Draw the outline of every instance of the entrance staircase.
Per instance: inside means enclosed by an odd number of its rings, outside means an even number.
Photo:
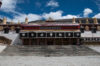
[[[48,45],[44,46],[23,46],[19,45],[21,46],[8,46],[0,55],[11,56],[47,56],[45,57],[54,56],[86,56],[91,55],[89,56],[93,55],[91,56],[96,55],[100,55],[100,53],[97,52],[91,49],[86,46],[76,46],[72,45],[71,47],[71,45],[67,46],[69,45],[64,46],[66,45],[59,46],[61,45],[57,45],[47,46]]]

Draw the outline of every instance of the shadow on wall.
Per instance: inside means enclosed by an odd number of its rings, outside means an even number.
[[[12,41],[12,40],[9,39],[3,36],[0,36],[0,43],[6,44],[10,45]]]
[[[19,35],[17,35],[15,39],[12,43],[12,45],[22,45],[22,42]]]

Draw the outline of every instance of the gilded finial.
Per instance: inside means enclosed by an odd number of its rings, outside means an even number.
[[[11,20],[10,24],[14,24],[13,20]]]
[[[3,24],[6,24],[7,22],[7,18],[5,16],[3,19]]]
[[[52,19],[54,18],[50,17],[45,21],[49,22],[50,20],[50,22],[54,20]]]
[[[25,24],[28,24],[28,18],[26,16],[25,20]]]
[[[82,22],[83,21],[79,20],[79,24],[82,24]]]
[[[87,17],[86,22],[86,24],[89,24],[89,21]]]
[[[98,24],[98,22],[97,18],[94,18],[94,24]]]
[[[76,24],[75,19],[73,16],[72,23],[75,24],[75,22]]]
[[[18,19],[18,24],[20,24],[20,21]]]

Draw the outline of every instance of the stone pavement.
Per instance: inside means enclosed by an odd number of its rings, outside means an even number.
[[[67,46],[69,45],[65,46],[59,46],[55,45],[57,46],[8,46],[1,54],[0,52],[0,56],[39,56],[50,57],[65,56],[93,56],[100,55],[100,53],[97,52],[91,49],[86,46],[82,45],[84,46],[69,46],[71,45]]]
[[[1,53],[0,54],[0,66],[100,66],[100,53],[97,52],[91,49],[87,46],[9,46]]]
[[[100,56],[73,56],[59,57],[44,57],[30,56],[0,56],[0,66],[100,66]]]

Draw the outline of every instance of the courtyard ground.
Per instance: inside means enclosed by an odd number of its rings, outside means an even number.
[[[60,47],[56,47],[56,50],[55,47],[49,47],[47,48],[43,47],[39,47],[39,45],[37,50],[36,48],[38,47],[34,47],[33,49],[32,48],[24,47],[26,46],[18,47],[20,46],[12,47],[14,46],[10,46],[6,48],[5,47],[5,51],[3,47],[3,51],[0,54],[0,66],[100,66],[100,52],[99,54],[100,48],[99,50],[100,46],[83,46],[79,47],[73,46],[75,47],[71,46],[66,46],[68,47],[62,46],[64,49],[63,49]],[[43,53],[39,55],[40,52],[41,52]],[[72,52],[75,50],[76,50],[76,52]],[[56,54],[60,54],[58,55],[56,57]],[[67,52],[62,52],[62,51],[66,51]],[[34,52],[33,50],[35,48]],[[60,50],[57,49],[60,48]],[[43,49],[42,50],[42,51],[39,50]],[[38,53],[35,52],[38,51]],[[49,53],[47,52],[48,50],[49,52]],[[27,48],[27,52],[26,50]],[[27,54],[28,53],[30,54]],[[48,54],[45,54],[46,53]]]

